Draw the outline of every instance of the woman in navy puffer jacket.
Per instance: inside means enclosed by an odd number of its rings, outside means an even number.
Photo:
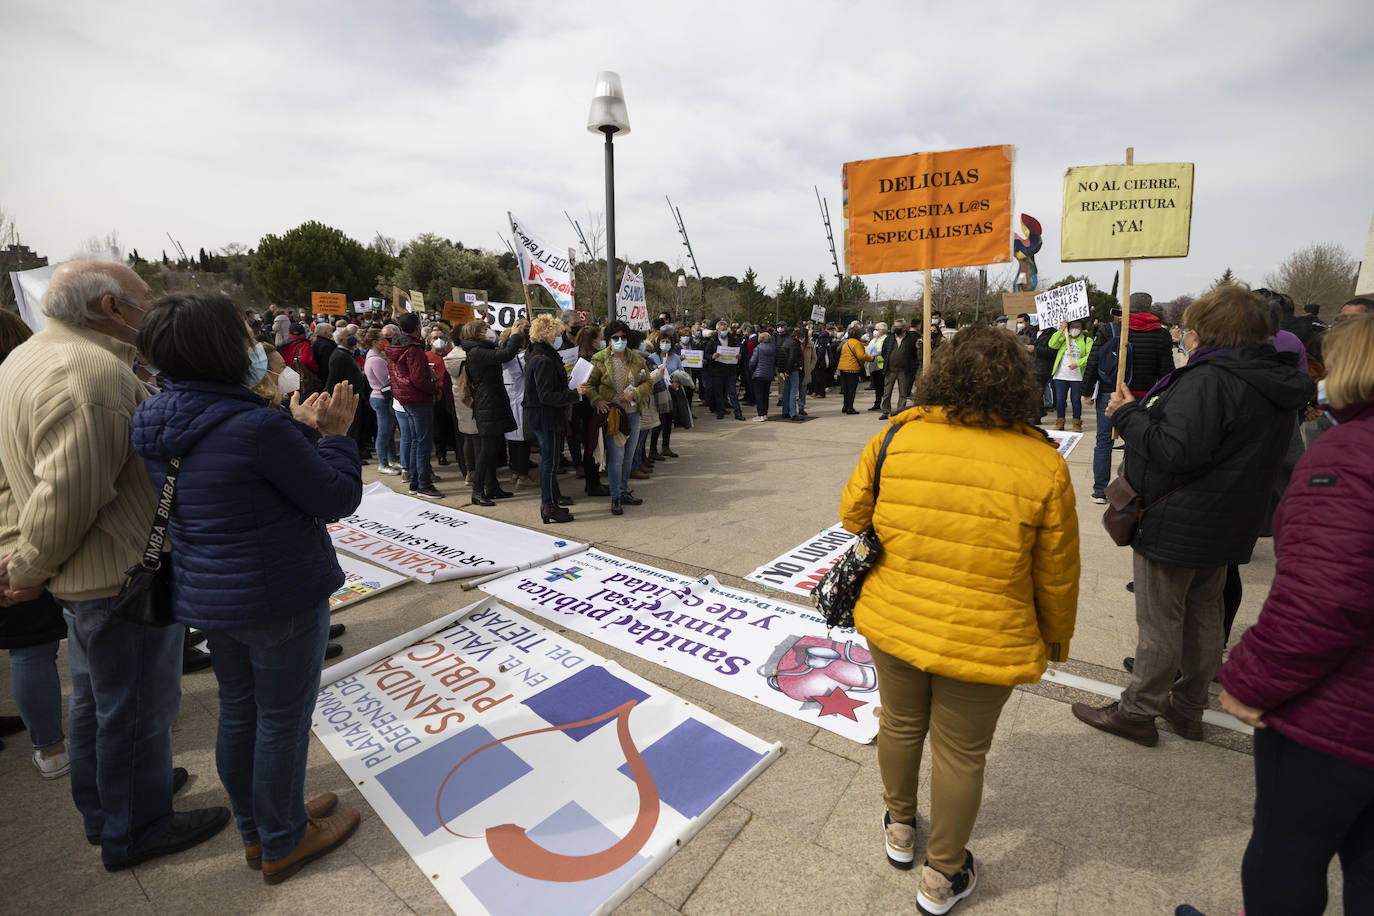
[[[1241,870],[1247,916],[1321,914],[1327,903],[1327,872],[1332,856],[1339,854],[1343,870],[1345,913],[1374,913],[1374,594],[1369,582],[1374,570],[1374,333],[1374,316],[1365,316],[1329,331],[1323,345],[1328,373],[1324,391],[1338,425],[1323,434],[1298,462],[1274,520],[1277,574],[1257,623],[1246,632],[1220,673],[1223,707],[1255,728],[1256,797],[1253,830]]]
[[[140,404],[132,424],[133,448],[144,458],[159,492],[172,459],[181,458],[169,527],[173,602],[178,621],[206,630],[221,701],[216,754],[218,773],[228,792],[250,866],[261,868],[268,883],[277,883],[347,838],[359,821],[356,810],[328,816],[338,800],[331,792],[306,802],[303,795],[309,731],[329,626],[329,597],[344,581],[324,522],[352,513],[362,499],[358,446],[346,435],[359,399],[346,382],[301,404],[293,395],[292,418],[249,390],[267,374],[267,355],[251,337],[240,309],[224,296],[191,294],[166,296],[147,310],[138,337],[138,349],[162,371],[163,391]]]

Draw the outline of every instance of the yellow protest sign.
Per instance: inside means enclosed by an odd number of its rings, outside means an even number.
[[[1013,146],[1001,145],[856,161],[843,165],[846,266],[851,275],[990,264],[1011,261],[1012,187]]]
[[[414,311],[420,312],[424,312],[424,297],[422,291],[410,290],[410,299]]]
[[[1185,257],[1189,251],[1194,167],[1192,163],[1155,163],[1075,167],[1068,169],[1065,176],[1060,260],[1067,261]]]
[[[320,292],[312,292],[311,296],[312,302],[312,310],[318,314],[338,315],[342,316],[347,314],[347,300],[344,294]]]

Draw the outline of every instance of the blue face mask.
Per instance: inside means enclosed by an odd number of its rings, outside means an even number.
[[[623,352],[627,346],[627,341],[623,339],[615,339],[611,341],[611,348],[615,353]]]
[[[244,385],[250,389],[256,386],[265,376],[268,366],[268,358],[261,343],[256,343],[250,353],[250,366],[244,377]]]

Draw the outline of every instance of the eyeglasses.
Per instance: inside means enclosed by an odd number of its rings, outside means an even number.
[[[627,337],[623,335],[615,335],[610,338],[613,341],[623,341],[627,340]]]

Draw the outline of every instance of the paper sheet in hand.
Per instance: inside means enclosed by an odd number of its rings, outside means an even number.
[[[588,379],[593,369],[593,365],[590,361],[579,357],[576,362],[572,367],[569,379],[569,389],[575,389]]]
[[[740,347],[719,346],[716,352],[718,356],[718,361],[725,364],[737,364],[739,359]]]

